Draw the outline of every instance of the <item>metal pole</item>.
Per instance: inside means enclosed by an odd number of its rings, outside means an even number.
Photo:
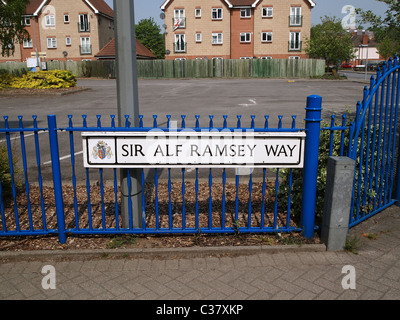
[[[57,224],[59,236],[59,241],[62,245],[66,242],[65,221],[64,210],[63,197],[61,175],[61,170],[59,156],[59,148],[56,128],[57,128],[55,115],[48,115],[48,122],[49,136],[51,159],[52,163],[53,181],[55,200],[56,206]]]
[[[115,30],[116,52],[117,86],[118,108],[118,122],[120,127],[125,127],[125,116],[129,115],[129,125],[136,128],[139,124],[139,112],[138,89],[137,72],[136,49],[134,7],[134,0],[114,0],[114,24]],[[141,169],[136,170],[130,169],[128,174],[128,169],[120,169],[121,195],[121,208],[124,228],[128,228],[132,226],[136,228],[142,228],[142,207],[141,196],[142,192],[141,177]],[[131,211],[130,204],[132,205]]]
[[[307,238],[313,238],[314,236],[315,213],[316,207],[317,180],[318,170],[319,143],[320,137],[320,131],[322,104],[322,98],[316,95],[312,95],[307,98],[306,117],[306,128],[307,134],[306,139],[304,168],[303,173],[303,185],[302,208],[301,226],[303,230],[303,236]]]

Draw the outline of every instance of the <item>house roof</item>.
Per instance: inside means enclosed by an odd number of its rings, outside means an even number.
[[[232,8],[238,6],[249,6],[256,7],[256,5],[261,1],[259,0],[224,0],[230,8]],[[164,10],[169,3],[174,0],[165,0],[163,4],[161,5],[161,9]],[[309,6],[314,7],[316,5],[315,1],[311,0],[304,0],[306,1],[311,5]]]
[[[116,54],[115,39],[112,39],[106,46],[95,55],[95,57],[100,58],[115,58]],[[156,57],[151,51],[144,46],[141,42],[136,39],[136,52],[138,57],[155,59]]]
[[[105,15],[106,16],[112,18],[114,17],[114,13],[113,11],[104,0],[81,0],[83,1],[97,14]],[[26,14],[28,15],[32,15],[37,16],[45,5],[51,0],[30,0],[26,7]]]

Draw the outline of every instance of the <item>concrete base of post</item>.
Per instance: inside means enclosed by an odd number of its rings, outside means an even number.
[[[347,157],[330,157],[328,160],[327,179],[322,227],[321,235],[321,239],[326,246],[328,251],[337,251],[344,250],[348,233],[348,229],[350,214],[351,199],[354,179],[355,161]]]

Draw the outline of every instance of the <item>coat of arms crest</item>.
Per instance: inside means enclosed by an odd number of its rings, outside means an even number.
[[[97,146],[93,147],[92,155],[94,159],[101,158],[99,159],[104,160],[105,158],[109,159],[112,157],[112,153],[111,148],[107,143],[103,141],[99,141],[96,145]]]

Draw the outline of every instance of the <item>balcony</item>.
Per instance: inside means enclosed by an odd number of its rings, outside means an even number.
[[[92,45],[81,45],[79,46],[80,50],[80,54],[83,55],[91,55],[92,53]]]
[[[180,18],[174,18],[172,19],[173,25],[173,30],[180,29],[185,29],[186,27],[186,18],[182,17]]]
[[[303,16],[301,15],[290,15],[289,18],[289,26],[291,27],[298,26],[296,27],[301,27],[303,22]]]
[[[302,41],[289,41],[289,46],[288,50],[291,51],[301,51],[302,49]]]
[[[78,22],[78,32],[90,32],[90,22],[86,22],[84,23]]]
[[[187,42],[174,42],[174,53],[186,53],[187,46]]]

